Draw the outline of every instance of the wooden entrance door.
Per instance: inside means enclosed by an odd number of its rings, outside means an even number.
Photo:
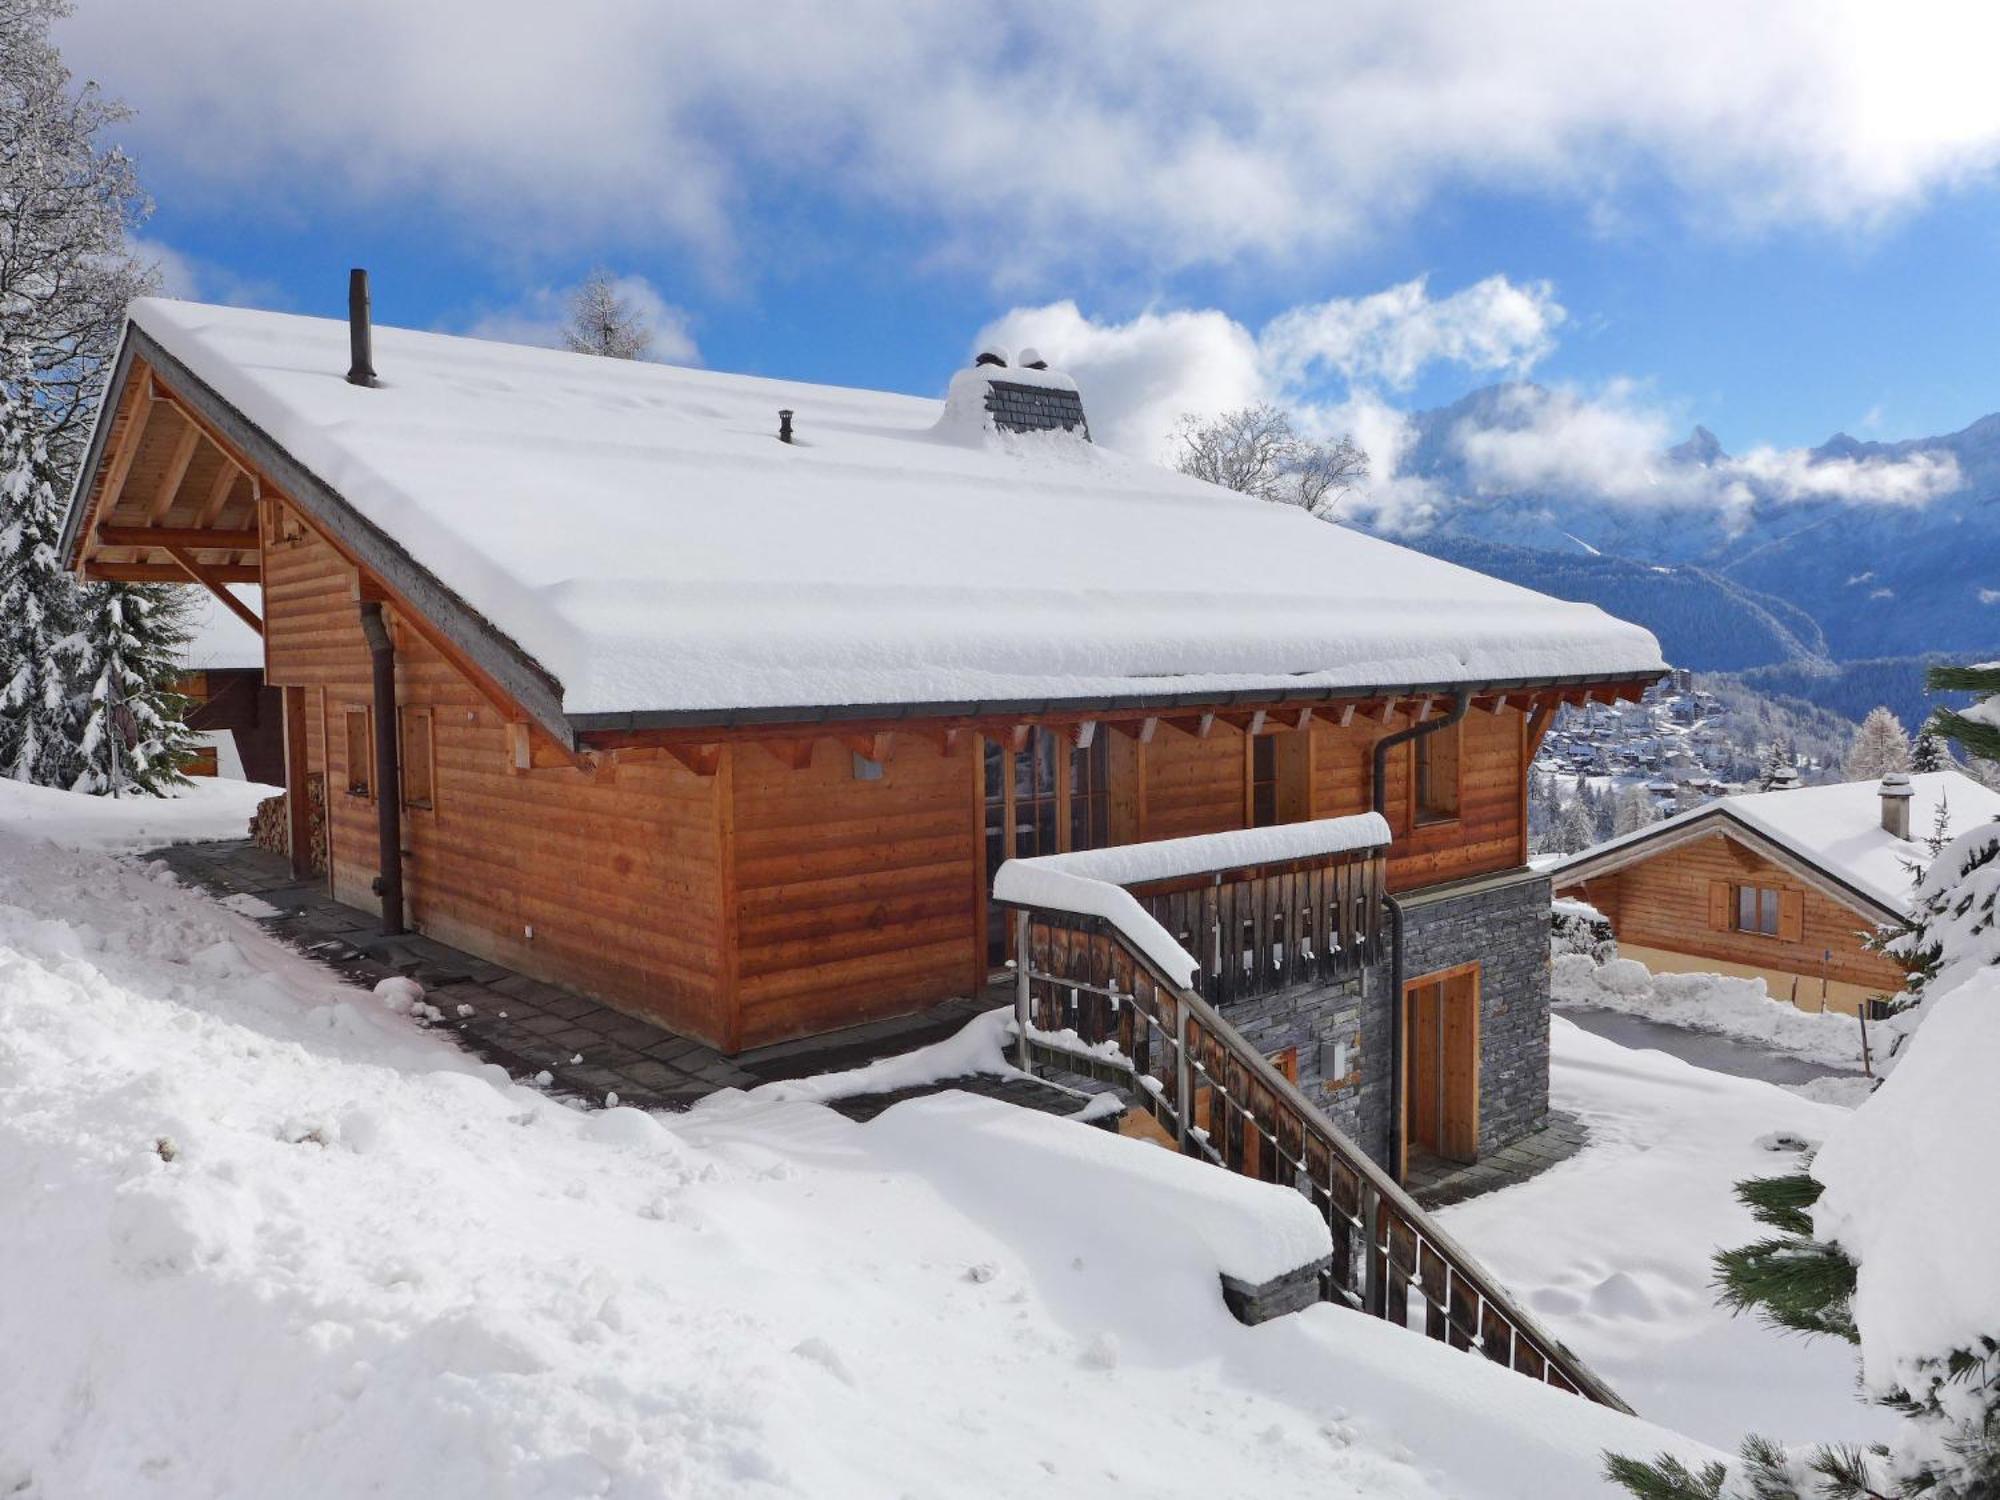
[[[1454,1161],[1469,1162],[1477,1158],[1479,1075],[1479,967],[1476,963],[1407,981],[1404,993],[1405,1034],[1404,1147]]]

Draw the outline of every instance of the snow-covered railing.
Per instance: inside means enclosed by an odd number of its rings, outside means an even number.
[[[1121,1083],[1186,1154],[1264,1181],[1289,1185],[1309,1198],[1329,1223],[1333,1248],[1321,1295],[1617,1409],[1629,1410],[1614,1392],[1532,1318],[1383,1171],[1243,1037],[1193,986],[1204,966],[1121,882],[1127,876],[1140,888],[1197,873],[1192,845],[1227,851],[1227,844],[1184,839],[1168,844],[1010,862],[996,876],[994,897],[1015,908],[1017,1023],[1024,1062]],[[1379,858],[1388,829],[1372,816],[1215,837],[1229,842],[1283,831],[1323,845],[1317,856],[1273,854],[1263,869],[1300,859]]]
[[[1381,895],[1390,829],[1380,814],[1368,814],[1010,861],[995,874],[994,897],[1009,904],[1084,912],[1111,920],[1161,969],[1217,1004],[1296,985],[1348,977],[1381,957]]]

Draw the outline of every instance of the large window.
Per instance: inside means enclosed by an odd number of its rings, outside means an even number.
[[[1744,885],[1735,888],[1735,926],[1738,931],[1774,937],[1780,934],[1780,893],[1776,889]]]
[[[1460,725],[1455,724],[1415,739],[1414,813],[1417,823],[1448,821],[1459,817],[1460,793]]]
[[[1101,848],[1110,842],[1110,781],[1107,731],[1100,727],[1088,746],[1075,746],[1066,732],[1037,727],[1018,752],[996,739],[984,740],[985,857],[988,886],[1000,864],[1010,857],[1030,857],[1074,849]],[[1007,913],[996,904],[990,904],[987,939],[989,961],[997,966],[1007,958]]]

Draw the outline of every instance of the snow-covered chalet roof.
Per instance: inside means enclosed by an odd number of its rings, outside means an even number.
[[[1767,842],[1794,862],[1821,873],[1894,915],[1907,911],[1913,894],[1911,866],[1929,864],[1929,839],[1940,803],[1947,808],[1951,835],[2000,817],[2000,795],[1956,770],[1911,775],[1910,840],[1897,839],[1881,826],[1880,782],[1872,780],[1727,796],[1610,840],[1548,866],[1557,887],[1623,867],[1687,837],[1733,828]]]
[[[1654,674],[1663,664],[1652,635],[1587,605],[1557,601],[1282,507],[1249,499],[1059,433],[1013,434],[942,416],[938,400],[608,359],[379,326],[373,333],[378,389],[347,384],[348,326],[340,321],[146,298],[131,306],[130,324],[554,678],[571,722],[826,705],[986,705],[1512,683]],[[777,441],[778,409],[795,411],[796,443]]]

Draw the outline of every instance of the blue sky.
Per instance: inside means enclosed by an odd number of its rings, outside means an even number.
[[[1137,447],[1174,411],[1267,397],[1395,446],[1385,422],[1500,378],[1525,374],[1566,391],[1571,413],[1606,409],[1615,441],[1643,445],[1704,422],[1734,451],[1786,452],[1840,430],[1882,439],[1948,431],[2000,406],[2000,301],[1989,292],[2000,236],[2000,109],[1981,71],[1980,13],[1918,7],[1887,31],[1870,6],[1523,6],[1502,20],[1480,5],[1278,5],[1259,11],[1080,4],[996,24],[971,9],[863,0],[834,12],[797,3],[753,11],[587,2],[550,13],[522,3],[359,4],[325,15],[232,0],[97,0],[62,33],[72,65],[136,108],[123,133],[159,206],[144,232],[177,292],[336,315],[349,264],[370,265],[384,322],[545,339],[565,291],[595,264],[626,278],[661,321],[666,352],[721,368],[935,393],[984,327],[1050,344]],[[1277,377],[1268,326],[1296,309],[1320,310],[1292,365]],[[1572,421],[1549,444],[1567,453],[1586,428]]]

